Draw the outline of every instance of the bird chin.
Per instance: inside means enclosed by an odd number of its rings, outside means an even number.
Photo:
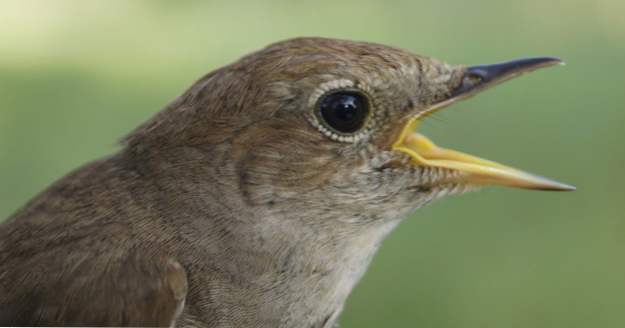
[[[424,206],[433,201],[447,196],[456,195],[480,189],[480,185],[467,183],[466,174],[460,171],[437,167],[412,165],[410,156],[402,152],[383,152],[374,158],[375,179],[367,178],[369,191],[374,197],[369,200],[373,205],[396,209],[397,213],[386,213],[382,215],[390,219],[394,219],[406,217],[419,208]],[[372,172],[366,172],[366,175],[372,175]]]

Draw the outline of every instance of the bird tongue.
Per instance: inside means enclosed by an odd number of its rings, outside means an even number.
[[[410,156],[414,165],[449,169],[458,172],[463,173],[459,180],[472,185],[501,185],[511,187],[544,190],[555,190],[559,191],[574,190],[575,187],[546,178],[515,169],[501,164],[457,151],[439,147],[426,137],[414,131],[419,122],[419,117],[413,117],[405,126],[396,142],[392,146],[393,150],[404,152]]]

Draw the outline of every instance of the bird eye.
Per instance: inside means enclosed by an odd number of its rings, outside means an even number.
[[[361,129],[365,124],[369,116],[370,109],[368,98],[359,92],[353,91],[338,91],[324,96],[318,103],[318,116],[325,124],[333,130],[340,133],[352,133]]]

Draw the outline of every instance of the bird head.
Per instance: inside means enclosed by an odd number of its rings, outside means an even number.
[[[494,185],[546,190],[572,190],[570,186],[471,155],[439,147],[418,131],[418,125],[432,113],[506,80],[536,69],[562,63],[556,58],[534,58],[481,66],[456,66],[398,49],[376,44],[317,38],[300,38],[274,44],[204,76],[164,111],[133,133],[126,141],[137,156],[147,156],[171,176],[172,185],[191,180],[196,187],[186,188],[186,192],[209,193],[216,190],[227,198],[255,209],[273,211],[292,216],[313,217],[326,222],[330,219],[354,222],[368,222],[401,218],[432,200],[485,186]]]

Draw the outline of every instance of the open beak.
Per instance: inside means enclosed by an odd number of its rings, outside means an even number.
[[[409,120],[392,146],[393,150],[404,152],[411,157],[413,165],[425,166],[449,169],[461,173],[460,182],[475,185],[500,185],[512,187],[543,190],[567,191],[575,190],[575,187],[549,179],[528,173],[494,162],[460,152],[443,148],[437,146],[426,137],[414,131],[422,119],[428,115],[459,100],[467,98],[502,82],[537,69],[563,63],[558,58],[541,57],[516,60],[492,65],[474,66],[465,68],[463,80],[460,86],[452,92],[450,97],[432,106]]]

